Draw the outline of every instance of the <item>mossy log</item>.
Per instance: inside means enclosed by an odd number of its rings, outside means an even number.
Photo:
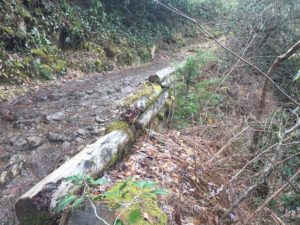
[[[176,67],[170,66],[172,67],[167,67],[157,72],[153,75],[150,75],[149,78],[148,78],[151,83],[156,83],[161,84],[161,82],[176,71],[177,69]]]
[[[160,84],[162,88],[166,88],[170,86],[172,83],[176,81],[176,76],[174,73],[179,69],[183,68],[186,62],[187,61],[183,61],[176,66],[173,66],[167,67],[157,72],[153,75],[150,75],[148,79],[150,83],[156,83]]]
[[[137,117],[147,109],[150,105],[154,103],[156,99],[160,96],[163,90],[162,89],[160,86],[161,85],[152,85],[151,90],[152,91],[144,95],[142,95],[128,107],[125,108],[121,113],[121,118],[123,119],[130,124],[133,124]],[[150,87],[145,88],[148,90],[149,88]]]
[[[58,199],[69,192],[76,191],[76,188],[70,183],[65,181],[65,178],[77,174],[86,174],[94,176],[99,176],[99,174],[112,165],[120,158],[122,154],[129,144],[131,144],[132,139],[127,132],[116,130],[102,137],[94,143],[88,146],[83,150],[61,166],[46,177],[18,199],[15,206],[16,213],[19,220],[22,225],[41,225],[52,224],[55,214],[53,209],[55,209]]]
[[[161,82],[161,86],[164,88],[169,88],[177,79],[176,74],[173,74],[171,75],[166,78]]]
[[[165,104],[168,98],[169,94],[169,93],[166,89],[155,102],[147,108],[147,110],[138,117],[135,122],[135,126],[139,129],[144,129],[148,126],[151,121],[157,114],[162,108]]]

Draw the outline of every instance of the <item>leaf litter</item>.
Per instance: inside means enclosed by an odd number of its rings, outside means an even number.
[[[167,195],[159,197],[159,202],[162,209],[168,216],[168,224],[175,225],[185,224],[184,225],[216,224],[218,218],[229,205],[228,195],[224,191],[224,184],[230,179],[229,175],[225,176],[221,173],[211,170],[205,170],[201,164],[209,159],[219,149],[210,141],[204,139],[196,135],[184,134],[174,130],[169,130],[158,134],[154,132],[150,135],[146,134],[140,138],[133,147],[131,153],[121,162],[117,164],[115,168],[109,171],[105,176],[112,181],[110,185],[102,186],[96,191],[99,193],[107,190],[114,184],[132,177],[137,180],[150,180],[154,181],[162,188],[168,191]]]

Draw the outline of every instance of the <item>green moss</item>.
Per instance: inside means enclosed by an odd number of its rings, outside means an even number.
[[[41,64],[39,65],[38,66],[38,71],[41,77],[48,80],[53,79],[53,71],[51,67],[45,64]]]
[[[128,107],[130,106],[139,99],[144,96],[149,97],[150,99],[148,106],[149,105],[154,101],[155,101],[158,96],[153,96],[154,93],[159,93],[162,91],[162,87],[158,84],[151,83],[145,82],[136,92],[129,95],[127,99],[123,102],[124,107]]]
[[[14,35],[14,32],[12,28],[10,27],[4,26],[0,26],[0,32],[6,33],[5,34],[10,36]]]
[[[32,49],[31,51],[32,55],[37,57],[41,59],[43,62],[47,63],[51,63],[55,62],[55,57],[52,55],[47,53],[47,50],[42,48],[38,48],[36,49]]]
[[[130,126],[124,121],[118,120],[114,120],[116,121],[113,121],[108,125],[106,131],[107,129],[107,133],[109,133],[113,131],[119,130],[124,132],[127,133],[130,139],[133,140],[134,136],[134,135],[131,129],[130,130]]]
[[[129,50],[131,49],[126,48],[122,48],[120,53],[117,57],[117,62],[121,65],[132,65],[136,58],[138,58],[134,55],[134,51]]]
[[[144,62],[148,62],[151,58],[151,54],[150,50],[146,47],[142,47],[138,49],[138,54],[140,57],[143,63]]]
[[[160,120],[164,120],[165,115],[164,112],[159,112],[157,115],[158,119]]]

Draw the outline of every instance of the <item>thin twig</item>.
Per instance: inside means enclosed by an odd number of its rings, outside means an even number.
[[[215,159],[217,157],[229,146],[230,146],[230,144],[236,140],[238,136],[239,136],[250,127],[248,126],[246,127],[233,137],[215,154],[212,158],[205,162],[206,165],[208,166],[212,165],[211,164]]]
[[[256,70],[272,83],[277,89],[291,101],[295,104],[295,105],[300,106],[300,103],[299,103],[286,93],[279,85],[264,72],[256,66],[240,56],[238,54],[231,50],[220,42],[215,36],[205,29],[203,25],[193,18],[190,17],[172,6],[171,7],[164,4],[157,0],[153,0],[156,2],[160,5],[169,10],[193,22],[193,23],[197,24],[200,29],[211,38],[221,47],[227,51],[232,55],[238,58],[245,63],[249,65]]]
[[[248,219],[248,220],[252,218],[255,214],[259,213],[264,207],[266,207],[267,204],[280,193],[290,184],[288,183],[291,182],[300,174],[300,168],[289,180],[289,182],[288,182],[287,182],[282,186],[271,196],[257,209],[255,211]]]
[[[85,181],[85,186],[83,192],[86,195],[89,202],[93,209],[93,211],[95,215],[96,218],[104,223],[104,224],[109,225],[110,225],[107,221],[99,216],[97,212],[97,208],[96,207],[92,201],[92,199],[90,193],[85,190],[88,188],[88,185]]]

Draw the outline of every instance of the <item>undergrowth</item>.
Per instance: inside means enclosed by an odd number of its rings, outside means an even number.
[[[215,78],[205,78],[203,75],[203,69],[208,63],[217,61],[216,59],[212,54],[204,52],[198,51],[196,56],[188,59],[184,67],[178,73],[180,77],[181,82],[178,82],[176,86],[176,106],[174,114],[175,126],[179,129],[190,126],[194,123],[200,124],[204,124],[209,123],[210,120],[208,116],[201,115],[205,108],[210,107],[214,107],[218,105],[222,102],[224,96],[216,92],[214,89],[219,83],[221,79]]]
[[[61,70],[65,71],[66,66],[52,62],[47,64],[39,62],[32,53],[33,48],[40,51],[48,48],[56,50],[52,57],[58,57],[62,52],[69,68],[83,70],[84,72],[93,71],[101,71],[113,68],[114,64],[123,65],[130,65],[151,60],[153,56],[152,49],[158,49],[170,44],[180,45],[184,44],[184,37],[194,37],[199,34],[182,19],[175,19],[173,14],[167,13],[152,0],[106,1],[90,0],[84,1],[80,0],[38,1],[30,0],[26,1],[16,0],[9,0],[0,2],[0,79],[4,81],[21,83],[32,77],[36,79],[52,79],[62,74]],[[209,1],[194,1],[187,3],[182,0],[169,1],[195,16],[201,17],[207,21],[215,20],[220,11],[221,0]],[[80,52],[72,56],[70,52]]]
[[[90,175],[78,174],[66,178],[65,181],[70,182],[82,190],[78,195],[71,193],[64,196],[58,200],[55,210],[56,212],[60,212],[64,210],[76,210],[82,206],[89,204],[93,206],[98,205],[104,205],[115,213],[113,225],[139,224],[150,225],[152,224],[163,225],[167,224],[167,217],[159,207],[157,201],[157,197],[160,195],[165,195],[167,192],[163,189],[157,189],[155,182],[148,180],[134,181],[132,177],[111,186],[107,191],[100,193],[94,193],[98,186],[107,185],[110,181],[103,177],[99,179],[95,180]],[[94,215],[100,220],[106,224],[110,224],[98,215]]]

